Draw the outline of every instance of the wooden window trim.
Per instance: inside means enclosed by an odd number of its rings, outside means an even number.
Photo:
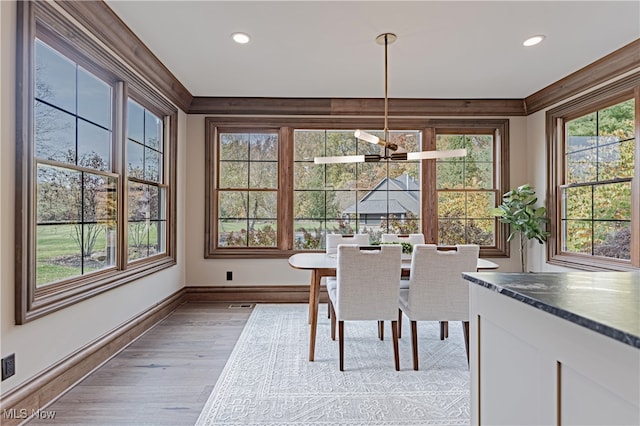
[[[563,172],[565,167],[563,151],[564,125],[566,121],[616,104],[627,99],[635,98],[635,141],[634,164],[635,172],[632,182],[632,190],[631,235],[640,235],[640,208],[632,208],[640,205],[640,142],[640,82],[640,72],[636,72],[619,80],[550,110],[546,112],[547,166],[548,181],[547,192],[547,208],[550,220],[549,229],[551,233],[546,245],[547,263],[568,268],[591,271],[632,271],[640,269],[640,241],[636,238],[631,238],[631,260],[627,261],[596,256],[563,252],[561,236],[561,208],[559,187],[563,182]]]
[[[48,2],[18,2],[17,13],[17,55],[16,178],[15,226],[16,232],[15,289],[15,324],[23,324],[111,289],[172,266],[176,264],[176,223],[177,109],[136,74],[125,64],[112,57],[83,29],[77,26],[60,13],[56,5]],[[33,45],[36,35],[91,72],[113,85],[115,101],[113,135],[115,141],[111,172],[118,175],[119,194],[117,202],[120,257],[114,267],[39,288],[35,287],[35,183],[32,170],[35,165],[32,136],[34,96],[33,90],[34,68],[34,56]],[[166,172],[164,183],[168,186],[167,201],[167,252],[127,265],[122,258],[126,249],[124,228],[126,224],[126,174],[124,168],[125,155],[123,146],[125,123],[123,102],[128,91],[141,103],[164,118],[167,156],[165,160]]]
[[[286,258],[299,251],[293,249],[291,225],[293,213],[293,129],[322,129],[349,130],[357,128],[382,128],[384,123],[382,118],[350,117],[343,118],[329,117],[283,117],[279,116],[247,117],[214,116],[205,118],[205,160],[206,164],[205,197],[205,258]],[[278,199],[278,228],[279,246],[272,248],[217,248],[217,148],[218,133],[222,130],[253,131],[280,128],[279,166],[280,185]],[[435,132],[464,132],[468,133],[476,131],[497,132],[500,140],[495,142],[499,148],[494,152],[495,178],[499,185],[500,196],[509,190],[509,119],[426,119],[419,117],[390,118],[389,125],[393,130],[410,130],[421,129],[423,133],[423,149],[435,149]],[[482,257],[509,257],[509,245],[506,241],[508,230],[505,224],[499,224],[496,228],[496,245],[492,247],[483,247],[480,252]],[[435,162],[424,161],[422,165],[422,192],[435,200],[435,185],[428,185],[427,182],[435,182]],[[424,219],[426,217],[437,217],[434,204],[422,202],[422,230],[427,240],[437,232],[437,227]]]

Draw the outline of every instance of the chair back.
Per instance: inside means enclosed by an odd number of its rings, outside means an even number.
[[[368,245],[369,243],[369,234],[355,234],[351,235],[335,234],[326,234],[326,254],[337,254],[337,246],[340,244],[345,244]]]
[[[365,246],[348,245],[340,244],[337,249],[336,303],[334,305],[337,320],[397,320],[399,291],[398,281],[401,271],[401,245]]]
[[[477,268],[477,261],[479,254],[479,245],[456,245],[456,250],[445,251],[437,249],[437,245],[427,244],[414,245],[409,283],[408,308],[412,320],[457,321],[469,321],[469,291],[468,282],[462,278],[462,272],[475,272]]]
[[[420,244],[425,244],[425,240],[424,235],[420,233],[414,234],[382,234],[381,241],[382,243],[403,242],[410,243],[411,245]]]

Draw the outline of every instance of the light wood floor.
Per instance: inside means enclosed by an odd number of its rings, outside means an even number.
[[[185,303],[170,315],[44,410],[55,412],[55,419],[34,419],[27,424],[32,425],[193,425],[212,390],[252,310],[248,308],[229,308],[229,303]]]

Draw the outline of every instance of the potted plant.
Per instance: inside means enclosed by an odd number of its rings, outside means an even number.
[[[492,214],[499,218],[500,222],[510,225],[510,233],[506,241],[510,242],[517,234],[520,240],[520,251],[521,271],[525,273],[526,261],[526,244],[530,239],[535,239],[542,245],[550,234],[544,229],[544,225],[549,221],[546,215],[546,211],[545,207],[536,207],[534,206],[537,201],[534,188],[527,183],[505,193],[502,198],[502,203],[496,208],[492,210]]]

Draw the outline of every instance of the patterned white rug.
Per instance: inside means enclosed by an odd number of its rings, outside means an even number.
[[[400,348],[401,371],[395,372],[390,327],[386,324],[384,342],[377,339],[377,322],[345,322],[345,372],[339,372],[338,342],[330,340],[330,323],[326,316],[326,305],[321,305],[314,362],[308,362],[308,343],[307,304],[257,304],[198,420],[196,425],[297,425],[469,425],[469,375],[460,323],[450,323],[448,340],[440,341],[437,322],[419,322],[420,371],[413,371],[412,364],[409,322],[404,320]]]

